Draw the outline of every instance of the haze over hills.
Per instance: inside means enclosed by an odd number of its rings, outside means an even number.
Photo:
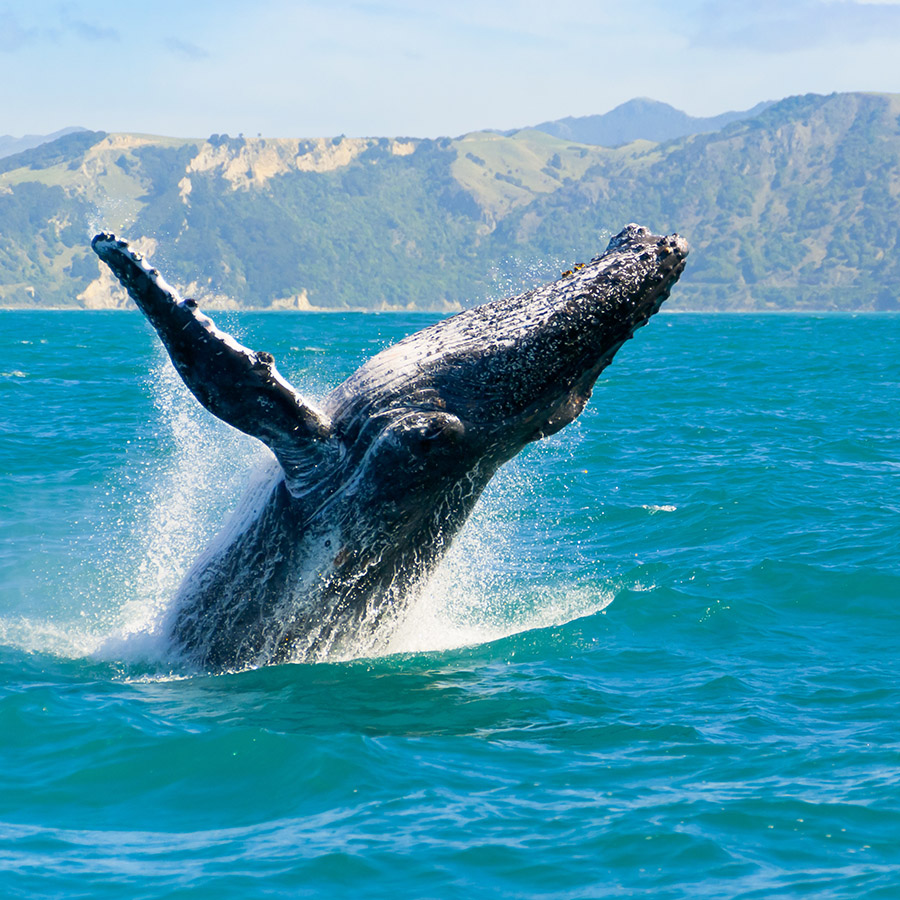
[[[73,133],[86,130],[80,127],[67,127],[47,135],[26,135],[18,138],[11,135],[0,135],[0,158],[2,158],[31,149],[45,143],[53,141],[60,137]]]
[[[750,110],[724,113],[714,117],[693,117],[667,104],[647,98],[635,98],[604,114],[566,118],[542,123],[532,128],[566,140],[609,147],[617,147],[640,139],[661,142],[700,133],[717,131],[731,123],[754,117],[771,105],[771,101],[759,103]]]
[[[603,251],[608,237],[629,220],[686,235],[694,248],[686,273],[667,307],[677,309],[897,309],[900,278],[900,95],[839,94],[791,97],[723,127],[658,143],[643,139],[615,148],[572,141],[532,128],[506,135],[488,131],[437,140],[374,138],[246,139],[216,135],[204,140],[79,131],[0,161],[0,305],[11,307],[104,307],[126,305],[125,297],[88,249],[93,232],[109,229],[134,241],[175,284],[207,305],[280,309],[421,308],[449,310],[515,291]]]

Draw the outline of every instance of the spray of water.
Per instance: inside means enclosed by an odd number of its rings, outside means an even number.
[[[275,462],[266,447],[214,419],[191,397],[160,347],[148,380],[158,417],[154,446],[143,449],[144,462],[128,475],[130,483],[109,488],[107,543],[92,550],[91,574],[76,579],[89,586],[78,623],[0,622],[0,642],[67,655],[178,669],[163,627],[177,588],[186,571],[211,540],[254,478],[262,478]],[[614,598],[612,589],[568,585],[560,574],[541,570],[541,562],[526,546],[546,548],[546,541],[522,541],[521,511],[533,508],[539,497],[529,461],[514,461],[497,474],[443,563],[417,591],[403,613],[387,622],[383,631],[356,644],[343,641],[339,658],[441,650],[493,640],[530,629],[558,625],[604,608]]]
[[[159,420],[161,444],[129,495],[132,512],[127,562],[112,564],[119,569],[125,599],[116,612],[115,621],[100,651],[103,655],[134,657],[166,657],[168,650],[163,623],[179,584],[190,565],[210,542],[249,484],[273,465],[273,457],[265,446],[210,416],[188,392],[161,348],[157,350],[157,361],[148,378]]]

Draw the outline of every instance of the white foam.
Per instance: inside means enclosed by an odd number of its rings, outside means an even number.
[[[533,559],[521,538],[523,530],[517,511],[532,510],[541,503],[532,465],[516,460],[495,476],[473,514],[453,544],[449,552],[379,649],[382,654],[409,653],[446,650],[489,642],[534,629],[559,626],[607,608],[617,592],[606,584],[572,586],[562,582],[549,561]],[[544,529],[551,525],[540,518],[528,527]]]

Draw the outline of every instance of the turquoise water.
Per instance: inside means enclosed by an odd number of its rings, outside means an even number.
[[[190,678],[153,628],[180,576],[234,501],[263,452],[200,410],[168,369],[151,333],[137,314],[0,312],[0,895],[14,897],[410,897],[895,898],[900,888],[900,317],[660,315],[621,352],[578,423],[522,454],[495,483],[453,555],[395,635],[390,656]],[[276,353],[281,369],[309,394],[321,393],[385,344],[432,321],[427,316],[287,315],[217,316],[249,345]]]

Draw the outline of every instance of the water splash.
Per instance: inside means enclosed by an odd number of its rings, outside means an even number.
[[[144,472],[143,483],[129,492],[133,510],[131,546],[127,549],[134,562],[123,575],[126,600],[118,611],[116,625],[98,650],[103,656],[121,654],[127,657],[165,656],[168,651],[162,626],[178,586],[189,566],[209,543],[249,482],[270,464],[273,456],[262,444],[211,417],[187,391],[169,359],[159,347],[156,365],[147,376],[165,443],[161,453],[156,454],[151,468]]]
[[[516,459],[497,474],[444,560],[398,617],[386,617],[384,623],[363,639],[342,642],[333,659],[433,651],[487,642],[532,629],[558,625],[606,608],[615,595],[610,586],[564,584],[546,561],[532,558],[522,537],[522,512],[540,506],[539,489],[527,460]],[[168,651],[162,626],[181,578],[212,537],[252,480],[269,467],[272,457],[264,446],[215,420],[189,396],[167,358],[161,354],[151,378],[155,404],[171,446],[166,462],[151,474],[149,489],[136,516],[134,556],[139,560],[129,591],[131,598],[121,608],[118,626],[98,652],[123,658],[165,657]],[[576,453],[578,428],[571,429],[563,446]],[[531,546],[546,547],[545,541],[531,542]],[[528,522],[529,528],[541,527],[540,522]]]
[[[0,643],[62,656],[177,670],[179,665],[168,642],[165,624],[181,579],[221,527],[253,481],[274,465],[268,448],[210,416],[188,392],[160,346],[146,381],[158,418],[152,433],[129,447],[129,461],[106,491],[94,535],[84,539],[80,562],[54,576],[75,593],[52,620],[25,618],[0,621]],[[495,477],[441,565],[417,591],[401,615],[389,618],[363,641],[342,641],[339,658],[433,651],[487,642],[532,629],[558,625],[605,608],[615,593],[604,584],[573,586],[529,554],[529,546],[545,548],[546,541],[522,540],[524,513],[540,506],[539,487],[532,477],[533,461],[516,459]],[[575,452],[578,428],[571,428],[564,446]],[[542,528],[540,517],[526,529]]]
[[[518,511],[541,506],[538,487],[527,463],[516,459],[497,474],[449,551],[380,648],[383,654],[444,650],[488,642],[533,629],[557,626],[604,609],[613,601],[616,592],[606,584],[576,585],[561,581],[548,559],[534,559],[523,536],[523,526]],[[548,520],[541,523],[528,522],[528,528],[550,527]]]

